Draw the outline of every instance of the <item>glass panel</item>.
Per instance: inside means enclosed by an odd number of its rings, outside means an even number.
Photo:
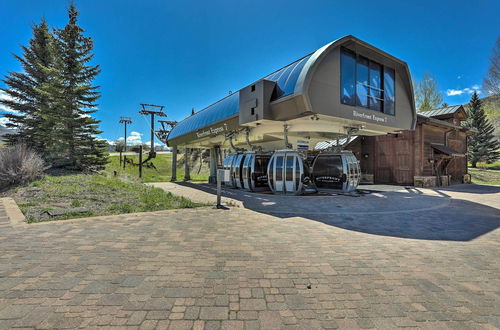
[[[230,169],[230,166],[232,162],[233,156],[234,155],[229,155],[225,158],[224,163],[224,169]]]
[[[380,64],[374,62],[370,62],[370,87],[374,88],[381,89],[381,65],[378,65]]]
[[[355,55],[345,50],[343,50],[341,54],[341,102],[344,104],[355,105],[355,68],[356,62]]]
[[[395,113],[395,74],[393,69],[385,67],[384,70],[384,113],[392,115],[396,114]]]
[[[243,155],[238,155],[236,162],[234,171],[234,175],[235,179],[239,180],[241,171],[241,164]]]
[[[293,72],[291,72],[285,86],[284,91],[284,95],[288,95],[294,93],[296,84],[299,76],[305,64],[310,57],[310,55],[304,58],[295,65],[294,66]]]
[[[369,73],[368,64],[368,59],[361,57],[358,59],[356,71],[357,73],[356,80],[357,78],[356,89],[356,94],[357,105],[363,107],[368,107],[368,77]]]
[[[283,179],[283,156],[280,156],[276,157],[276,181],[282,181]]]
[[[284,91],[285,90],[285,86],[287,79],[288,79],[291,72],[294,68],[294,65],[289,65],[283,72],[283,73],[280,77],[277,82],[277,84],[280,88],[280,89]],[[283,96],[285,94],[284,92]]]
[[[286,181],[293,181],[293,170],[294,160],[294,156],[287,156],[286,159]]]
[[[255,163],[254,168],[255,168],[254,172],[255,184],[256,187],[263,187],[267,186],[268,179],[267,174],[267,167],[269,160],[269,156],[255,156]]]
[[[272,188],[273,190],[274,188],[274,158],[271,158],[271,160],[269,166],[269,181]]]
[[[296,156],[295,173],[295,189],[298,189],[300,183],[301,175],[299,160],[298,156],[297,158]]]
[[[251,168],[250,164],[251,164],[250,162],[253,156],[254,155],[248,154],[250,155],[246,155],[244,162],[243,171],[242,170],[243,176],[243,178],[247,181],[250,176]]]
[[[371,110],[382,111],[382,106],[381,93],[383,93],[379,90],[370,88],[369,106]]]

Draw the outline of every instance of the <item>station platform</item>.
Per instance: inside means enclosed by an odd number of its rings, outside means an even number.
[[[227,188],[223,189],[223,202],[230,210],[245,208],[266,215],[274,216],[278,218],[299,221],[304,218],[348,230],[395,237],[439,240],[469,240],[484,234],[500,226],[500,186],[462,184],[436,189],[429,189],[408,187],[371,185],[359,187],[360,193],[354,196],[317,194],[296,196],[284,195],[275,195],[271,193],[255,193],[237,189]],[[211,184],[183,182],[173,183],[168,182],[149,184],[195,201],[215,205],[216,197],[216,186]]]

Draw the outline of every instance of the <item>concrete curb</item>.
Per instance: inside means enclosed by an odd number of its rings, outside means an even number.
[[[6,198],[1,198],[1,202],[2,201],[8,218],[9,218],[11,226],[27,226],[26,218],[19,208],[17,204],[14,199],[9,197],[4,197]]]
[[[51,225],[60,225],[72,223],[77,223],[83,221],[97,221],[95,220],[104,221],[114,221],[118,217],[122,217],[124,216],[132,218],[136,218],[147,215],[160,215],[169,212],[177,212],[183,210],[191,210],[213,208],[208,206],[206,207],[189,208],[179,209],[170,209],[154,211],[149,211],[129,213],[114,214],[110,215],[105,215],[89,217],[73,218],[69,219],[51,220],[35,222],[30,223],[25,225],[30,226]]]

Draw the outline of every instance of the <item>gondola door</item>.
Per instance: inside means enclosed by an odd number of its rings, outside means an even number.
[[[243,188],[242,173],[243,163],[245,156],[245,154],[239,154],[237,157],[233,167],[233,173],[234,187],[237,188]]]
[[[360,171],[359,162],[354,155],[349,155],[346,159],[348,171],[348,179],[346,183],[343,184],[345,184],[344,191],[349,192],[354,191],[357,187],[359,182],[360,176]]]
[[[316,186],[319,190],[327,190],[331,189],[336,190],[343,190],[344,186],[345,178],[344,171],[343,160],[340,154],[320,154],[315,158],[313,165],[313,179]]]
[[[243,188],[247,190],[252,190],[251,186],[252,182],[250,181],[252,181],[251,176],[252,178],[252,169],[253,159],[255,158],[255,154],[249,153],[245,155],[245,158],[243,163],[242,176],[243,184]]]
[[[270,155],[255,155],[254,153],[251,163],[249,163],[249,167],[251,164],[250,179],[250,186],[252,191],[260,191],[269,189],[268,180],[268,175],[267,170],[269,161],[271,157]]]
[[[304,171],[302,160],[296,152],[278,152],[273,155],[269,164],[268,172],[269,184],[271,190],[275,193],[298,194],[302,193],[302,175]]]
[[[278,192],[284,192],[283,168],[284,158],[285,158],[284,154],[282,154],[276,157],[276,161],[274,162],[275,168],[274,167],[275,181],[274,179],[275,185],[275,191]]]
[[[300,184],[300,179],[302,172],[303,174],[303,169],[301,168],[302,162],[299,161],[297,154],[287,154],[285,159],[284,174],[284,181],[286,193],[290,193],[297,194]]]

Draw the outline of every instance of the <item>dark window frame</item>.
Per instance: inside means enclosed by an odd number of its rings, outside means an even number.
[[[345,105],[359,107],[373,111],[379,112],[387,115],[394,116],[396,115],[396,70],[393,68],[372,60],[365,56],[361,55],[350,49],[341,46],[340,53],[340,102]],[[372,88],[381,91],[381,97],[377,98],[380,103],[380,110],[375,110],[370,107],[370,100],[371,96],[367,95],[367,107],[358,104],[358,94],[357,89],[358,81],[357,70],[358,64],[360,57],[367,61],[368,75],[368,85],[362,84],[367,89],[369,95]],[[342,53],[346,53],[349,54],[355,58],[354,73],[354,104],[343,102],[343,93],[342,60]],[[393,74],[394,94],[393,109],[393,113],[389,113],[385,112],[385,72],[386,68],[392,69]],[[380,80],[381,89],[370,85],[370,77],[371,63],[375,63],[381,67],[380,76]]]

